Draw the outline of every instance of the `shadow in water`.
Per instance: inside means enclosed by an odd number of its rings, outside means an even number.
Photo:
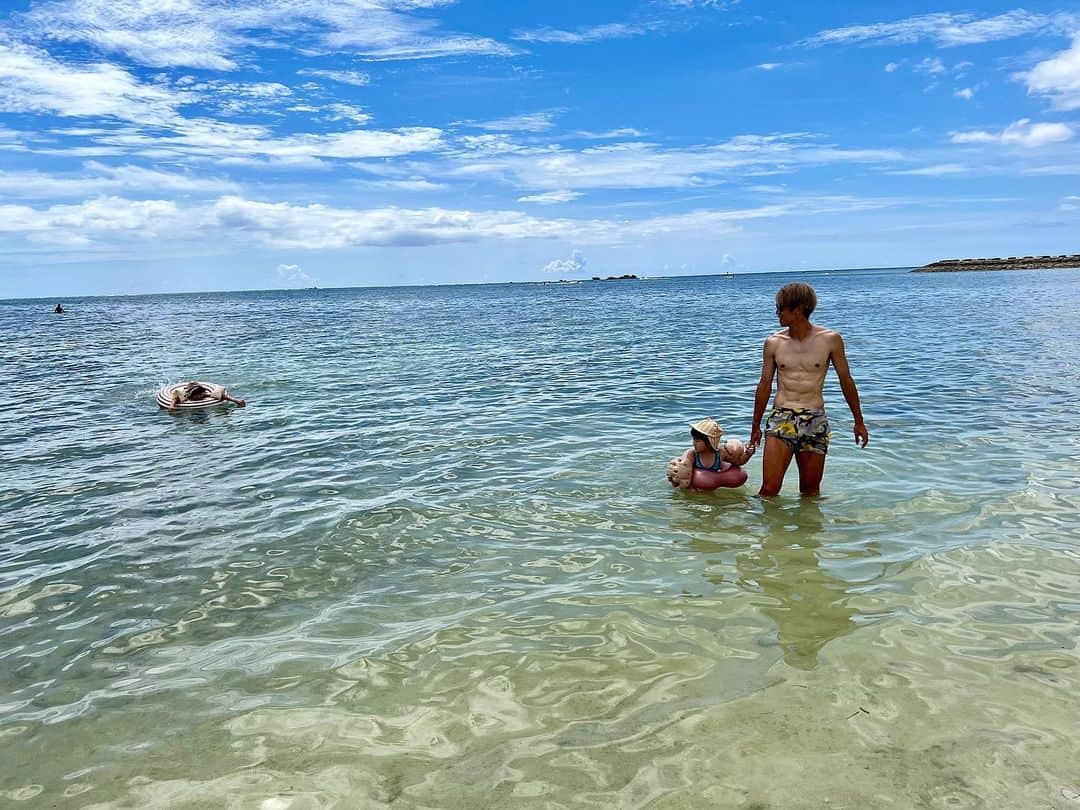
[[[723,509],[682,521],[682,528],[694,533],[687,549],[706,554],[719,554],[723,564],[704,572],[705,579],[716,585],[732,583],[752,596],[754,604],[776,625],[778,642],[788,665],[805,671],[817,668],[819,652],[831,641],[855,630],[860,612],[849,604],[856,589],[862,593],[885,575],[884,566],[871,566],[876,573],[870,580],[865,579],[866,566],[857,564],[878,556],[877,543],[848,543],[841,533],[827,539],[827,520],[817,500],[801,499],[795,504],[761,500],[756,509]],[[847,567],[852,579],[846,579],[841,572]],[[864,576],[854,574],[858,568]]]

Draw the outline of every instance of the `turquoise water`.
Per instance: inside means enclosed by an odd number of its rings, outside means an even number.
[[[294,291],[69,300],[61,317],[44,301],[0,302],[5,409],[0,410],[0,801],[51,807],[943,807],[1080,807],[1080,654],[1080,454],[1075,405],[1080,382],[1080,271],[932,274],[851,271],[574,284]],[[663,479],[666,459],[687,447],[687,422],[711,414],[733,435],[747,438],[763,339],[775,327],[772,292],[794,277],[813,282],[821,300],[816,319],[843,332],[872,437],[860,451],[834,376],[825,389],[835,432],[821,499],[801,503],[793,473],[779,499],[759,501],[760,457],[751,461],[748,487],[705,496],[673,493]],[[191,377],[219,381],[250,403],[246,409],[175,415],[157,411],[153,395],[162,384]]]

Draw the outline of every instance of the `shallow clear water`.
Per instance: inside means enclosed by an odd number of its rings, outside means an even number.
[[[788,275],[573,284],[308,291],[73,300],[62,317],[46,302],[0,302],[3,408],[0,419],[0,798],[38,806],[167,807],[1080,807],[1080,655],[1080,454],[1075,405],[1080,382],[1080,271],[933,274],[863,271],[798,275],[819,289],[818,320],[843,332],[872,435],[859,451],[834,376],[825,390],[835,433],[821,500],[800,502],[794,473],[777,500],[759,501],[760,457],[753,459],[746,488],[709,495],[673,493],[662,477],[666,460],[687,446],[687,422],[709,415],[746,439],[763,338],[774,329],[772,294]],[[219,381],[250,402],[246,409],[174,416],[156,410],[154,392],[164,383],[192,377]]]

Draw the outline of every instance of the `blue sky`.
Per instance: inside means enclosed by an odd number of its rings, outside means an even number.
[[[1080,6],[1074,3],[766,2],[759,0],[639,0],[521,3],[444,0],[4,0],[0,28],[0,298],[288,287],[544,280],[621,274],[668,275],[918,264],[953,256],[1000,256],[1080,252]]]

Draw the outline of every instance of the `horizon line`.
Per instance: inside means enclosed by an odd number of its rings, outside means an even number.
[[[339,287],[320,287],[316,285],[305,287],[278,287],[255,289],[229,289],[130,293],[88,294],[69,296],[40,296],[9,298],[0,298],[0,303],[43,301],[74,301],[98,298],[131,298],[177,296],[212,295],[246,293],[332,291],[367,289],[377,290],[384,289],[516,285],[535,285],[616,280],[668,280],[692,278],[728,277],[729,272],[732,276],[773,275],[784,273],[819,273],[850,272],[872,270],[897,270],[912,269],[923,265],[902,265],[898,266],[882,266],[752,271],[727,271],[701,274],[636,276],[632,279],[625,279],[618,276],[605,277],[593,276],[588,278],[547,280],[458,282],[355,285]]]

